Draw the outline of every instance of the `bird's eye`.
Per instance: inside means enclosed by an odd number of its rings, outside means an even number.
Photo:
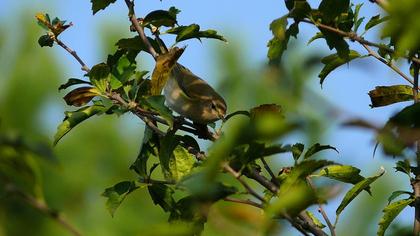
[[[216,108],[215,102],[214,104],[212,101],[211,106],[211,108],[215,110]]]

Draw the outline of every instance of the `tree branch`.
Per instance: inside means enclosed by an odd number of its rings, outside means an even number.
[[[368,51],[368,52],[370,56],[372,56],[381,62],[389,67],[402,77],[404,79],[411,84],[414,85],[414,81],[412,80],[406,75],[396,66],[391,62],[393,61],[388,61],[383,58],[371,49],[368,45],[364,44],[361,45]],[[413,97],[416,98],[416,96]]]
[[[271,181],[277,186],[279,186],[279,184],[275,175],[264,158],[265,157],[262,157],[260,158],[262,162],[264,167],[269,174],[271,178]]]
[[[75,51],[70,48],[60,40],[54,36],[52,36],[53,40],[60,46],[72,55],[79,63],[82,66],[81,69],[82,70],[86,72],[89,72],[90,70],[89,68],[77,54],[76,51]]]
[[[129,10],[129,14],[128,12],[129,19],[134,27],[138,33],[139,36],[145,45],[147,50],[153,57],[155,61],[159,54],[158,54],[150,43],[144,32],[144,30],[142,26],[140,26],[140,25],[135,14],[134,5],[134,0],[125,0],[125,2]]]
[[[355,41],[363,45],[366,45],[378,48],[384,50],[390,54],[394,54],[396,51],[390,48],[385,45],[376,43],[366,40],[362,37],[358,35],[354,32],[349,32],[343,31],[334,27],[320,23],[317,22],[315,23],[309,20],[305,19],[301,20],[301,22],[303,22],[317,26],[319,28],[327,30],[343,37],[349,38],[350,40]],[[413,61],[417,63],[418,64],[420,64],[420,59],[413,56],[414,57],[408,56],[404,56],[404,57]]]
[[[319,200],[318,202],[318,210],[321,214],[328,226],[331,233],[331,236],[336,236],[335,228],[332,224],[323,208],[322,204]],[[314,192],[316,193],[316,191],[317,191],[310,178],[311,177],[307,177],[307,182]]]
[[[58,212],[57,211],[50,208],[43,202],[29,195],[23,191],[15,185],[11,183],[7,183],[4,188],[7,193],[13,194],[21,198],[30,205],[37,210],[41,212],[52,219],[57,222],[70,233],[75,236],[81,236],[82,234],[71,224]]]
[[[224,170],[229,173],[239,181],[247,191],[248,193],[252,195],[258,199],[263,202],[265,202],[265,199],[261,196],[254,190],[242,179],[241,178],[241,174],[238,172],[237,172],[226,163],[225,162],[222,166],[223,170]]]
[[[253,206],[259,208],[263,208],[263,205],[250,200],[246,200],[233,198],[229,197],[226,197],[222,200],[226,201],[231,202],[244,204]]]

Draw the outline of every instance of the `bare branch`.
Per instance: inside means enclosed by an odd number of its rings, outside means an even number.
[[[89,72],[90,70],[89,68],[78,55],[75,51],[70,48],[60,40],[54,36],[55,37],[52,37],[55,42],[64,49],[72,55],[79,63],[82,66],[81,69],[82,70],[86,72]]]

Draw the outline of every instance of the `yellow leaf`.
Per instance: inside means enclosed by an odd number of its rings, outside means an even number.
[[[174,66],[176,65],[177,61],[184,51],[184,48],[173,47],[175,48],[171,48],[168,52],[157,57],[156,64],[154,70],[152,74],[151,85],[151,95],[160,95],[162,90],[170,76],[170,74]]]

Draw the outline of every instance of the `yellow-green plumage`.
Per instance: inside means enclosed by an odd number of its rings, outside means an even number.
[[[174,67],[164,88],[164,92],[167,105],[173,110],[185,117],[197,123],[203,124],[207,124],[223,118],[226,113],[226,104],[223,98],[208,84],[203,80],[181,65],[178,62]]]

